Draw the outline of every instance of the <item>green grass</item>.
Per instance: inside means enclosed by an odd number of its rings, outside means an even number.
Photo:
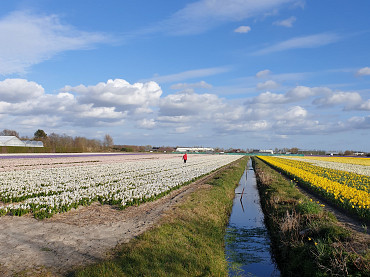
[[[225,232],[232,206],[234,190],[242,175],[248,159],[244,158],[218,174],[202,188],[189,195],[186,200],[167,215],[158,226],[146,232],[130,242],[119,247],[114,258],[79,270],[70,275],[74,276],[97,276],[101,277],[110,276],[227,276],[227,264],[225,256]]]
[[[334,215],[324,211],[322,207],[304,195],[296,188],[294,183],[285,178],[266,164],[257,158],[253,158],[261,200],[262,208],[265,214],[265,219],[271,238],[274,254],[281,272],[283,276],[370,276],[370,260],[369,241],[360,241],[350,231],[339,226]]]

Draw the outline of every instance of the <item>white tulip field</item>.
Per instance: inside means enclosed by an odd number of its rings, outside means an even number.
[[[82,205],[87,205],[97,201],[103,204],[114,204],[122,208],[158,198],[173,190],[240,158],[240,156],[228,155],[192,155],[185,165],[179,156],[163,159],[142,159],[104,164],[97,164],[81,163],[77,165],[69,166],[25,169],[24,168],[0,172],[0,215],[22,215],[32,212],[36,218],[50,217],[54,214],[64,212]]]

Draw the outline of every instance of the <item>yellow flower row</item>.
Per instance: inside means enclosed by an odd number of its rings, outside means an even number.
[[[335,202],[344,208],[353,209],[361,216],[367,217],[369,216],[370,200],[370,195],[367,190],[363,190],[340,183],[318,175],[317,172],[313,172],[312,165],[306,167],[303,162],[288,160],[280,158],[268,156],[259,156],[260,159],[281,170],[290,176],[305,184],[310,186],[333,202]]]
[[[291,166],[299,168],[330,180],[341,183],[341,184],[365,191],[370,192],[370,177],[368,176],[342,170],[331,168],[322,167],[319,165],[314,164],[308,161],[296,160],[290,157],[288,158],[284,157],[284,160],[280,159],[280,162]]]
[[[301,157],[301,156],[297,158],[303,158],[309,160],[316,160],[323,161],[340,163],[353,164],[359,165],[370,166],[370,158],[356,157],[325,157],[311,156],[307,156]],[[290,157],[293,158],[297,156],[295,156]]]

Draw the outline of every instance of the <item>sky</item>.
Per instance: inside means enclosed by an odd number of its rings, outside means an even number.
[[[177,0],[106,0],[102,1],[62,0],[0,0],[0,129],[16,130],[20,135],[32,138],[35,131],[42,128],[47,134],[56,133],[102,140],[108,133],[116,144],[167,146],[194,146],[251,149],[298,148],[303,150],[370,151],[370,0],[305,0],[195,0],[191,1]]]

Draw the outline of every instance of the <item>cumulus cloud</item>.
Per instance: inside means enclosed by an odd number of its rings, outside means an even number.
[[[258,104],[277,104],[286,103],[287,101],[287,99],[285,95],[283,94],[278,94],[267,91],[267,92],[262,93],[256,97],[247,102],[250,102]]]
[[[281,114],[277,114],[276,117],[279,119],[283,119],[288,121],[293,120],[302,119],[306,118],[308,113],[307,110],[299,106],[296,106],[289,108],[290,109],[286,112]]]
[[[98,33],[88,32],[78,30],[72,26],[62,23],[57,15],[38,15],[23,11],[16,11],[0,19],[0,37],[4,38],[0,44],[0,74],[5,75],[15,73],[23,73],[29,67],[49,59],[61,52],[70,50],[85,49],[91,48],[98,43],[106,42],[110,40],[106,35]]]
[[[360,104],[359,109],[360,110],[370,111],[370,99],[368,99],[368,100]]]
[[[292,38],[268,47],[262,49],[253,53],[256,55],[261,55],[293,49],[315,48],[323,46],[337,42],[341,39],[337,34],[331,33],[325,33],[321,34],[318,34],[306,36]]]
[[[284,20],[279,21],[275,21],[273,24],[279,26],[288,27],[292,27],[294,22],[296,21],[296,17],[292,16],[293,17],[290,17]]]
[[[44,88],[40,85],[36,83],[31,81],[31,82],[24,79],[5,79],[4,81],[0,81],[0,101],[12,102],[25,101],[28,99],[36,98],[42,96],[44,93]]]
[[[66,86],[57,94],[49,94],[45,93],[41,85],[22,79],[7,79],[4,81],[0,82],[0,114],[18,117],[20,118],[19,123],[28,122],[29,124],[43,121],[50,125],[45,119],[51,117],[55,118],[59,123],[66,122],[80,126],[90,126],[102,124],[115,124],[122,123],[124,119],[131,115],[131,120],[141,120],[137,126],[148,128],[154,124],[150,118],[146,120],[142,120],[143,115],[149,114],[151,104],[157,106],[162,92],[159,86],[154,82],[130,84],[124,80],[119,79],[113,80],[109,80],[105,83],[100,83],[95,86],[86,86],[82,85],[75,87]]]
[[[195,137],[206,133],[211,136],[250,132],[251,135],[263,135],[271,137],[284,137],[288,135],[309,135],[368,129],[370,125],[370,116],[356,116],[352,113],[346,113],[349,119],[345,119],[342,112],[339,121],[339,116],[326,117],[326,111],[315,107],[320,107],[341,105],[355,110],[359,113],[370,110],[370,100],[364,101],[358,92],[334,92],[328,88],[297,86],[288,90],[282,89],[282,93],[263,92],[243,103],[238,99],[223,99],[214,94],[208,93],[200,94],[191,89],[163,96],[159,85],[153,82],[131,84],[122,79],[110,80],[92,86],[82,85],[74,87],[66,86],[58,94],[50,94],[45,92],[40,84],[21,79],[8,79],[0,82],[0,95],[4,96],[0,101],[0,124],[12,124],[14,129],[41,128],[51,128],[63,130],[80,129],[85,126],[91,127],[96,126],[107,128],[111,126],[116,126],[120,128],[126,124],[138,129],[144,129],[151,134],[160,133],[185,134],[190,132]],[[313,102],[307,99],[318,97]],[[19,93],[23,93],[21,97],[15,96]]]
[[[333,106],[343,104],[345,104],[346,108],[353,108],[357,106],[362,104],[363,100],[360,94],[356,92],[339,92],[337,93],[331,93],[327,96],[318,98],[314,100],[313,104],[321,106]]]
[[[77,93],[79,100],[83,103],[94,103],[94,106],[108,107],[113,106],[120,110],[132,110],[138,107],[147,107],[151,105],[156,105],[157,101],[159,101],[162,91],[159,85],[155,82],[139,83],[131,84],[122,79],[117,79],[113,80],[109,79],[106,83],[102,82],[98,83],[97,85],[91,86],[80,85],[75,87],[67,86],[62,89],[62,92],[73,92]]]
[[[363,76],[370,75],[370,67],[366,67],[362,68],[357,71],[357,75],[359,76]]]
[[[249,26],[240,26],[234,30],[234,32],[239,33],[249,33],[247,32],[251,31],[251,27]]]
[[[144,119],[138,121],[137,124],[139,128],[148,129],[153,129],[157,124],[155,120],[153,119],[148,119],[144,118]]]
[[[182,90],[198,88],[203,88],[208,89],[212,88],[212,85],[207,83],[204,81],[199,81],[201,82],[193,83],[180,83],[172,85],[170,88],[176,90]]]
[[[84,105],[85,109],[78,113],[78,117],[83,118],[106,119],[121,119],[123,114],[120,112],[116,112],[114,107],[95,107],[94,108],[92,104],[88,105]]]
[[[318,95],[331,93],[331,90],[329,88],[321,87],[314,87],[312,88],[304,86],[298,86],[294,88],[289,90],[285,94],[277,93],[272,93],[268,91],[260,94],[253,98],[248,100],[246,103],[265,104],[279,104],[290,103],[298,101],[314,96]]]
[[[350,117],[352,118],[348,119],[346,128],[351,129],[370,129],[370,116],[358,117],[360,116],[356,116],[354,117]]]
[[[294,101],[302,99],[305,99],[309,97],[323,94],[327,94],[331,92],[332,91],[328,88],[324,87],[316,87],[312,88],[304,86],[298,86],[290,90],[286,93],[286,97],[291,100]]]
[[[279,87],[280,85],[274,81],[273,80],[269,80],[267,81],[262,83],[258,83],[257,85],[257,89],[260,90],[266,90],[275,89]]]
[[[224,105],[220,98],[213,94],[198,94],[191,91],[184,91],[178,93],[169,95],[161,99],[160,106],[159,114],[162,116],[175,116],[202,115],[206,117],[212,116],[212,111],[216,111]]]
[[[259,78],[264,78],[268,77],[271,73],[271,71],[267,69],[265,70],[264,70],[257,72],[256,77]]]
[[[264,131],[270,128],[271,127],[268,121],[266,120],[259,120],[257,121],[253,120],[249,120],[251,121],[247,121],[235,123],[231,123],[223,126],[226,131],[248,132],[253,132]]]

